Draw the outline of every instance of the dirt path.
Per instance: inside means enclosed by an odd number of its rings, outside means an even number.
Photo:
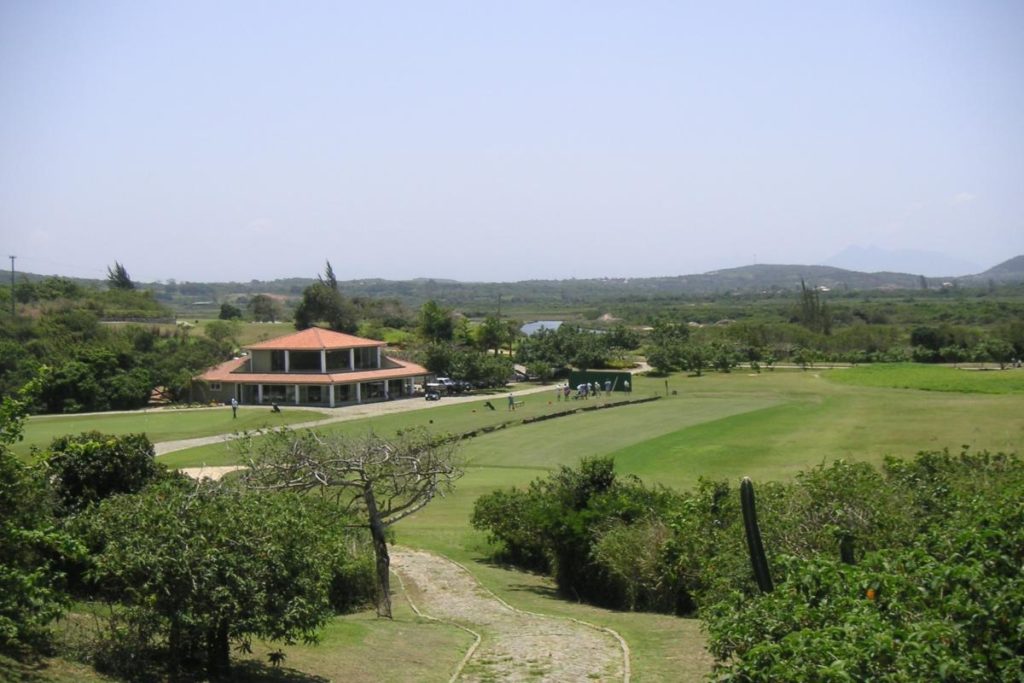
[[[613,631],[568,618],[554,617],[517,610],[480,585],[466,569],[448,559],[429,553],[395,546],[391,551],[392,569],[397,574],[414,609],[423,616],[458,625],[477,637],[477,641],[452,677],[451,681],[629,681],[629,651],[625,641]]]

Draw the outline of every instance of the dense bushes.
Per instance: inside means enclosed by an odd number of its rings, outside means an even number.
[[[177,397],[187,400],[192,376],[200,371],[229,357],[231,346],[228,340],[215,341],[205,336],[190,336],[186,330],[165,331],[153,326],[129,326],[122,328],[100,325],[98,316],[87,309],[63,309],[45,312],[37,321],[0,319],[0,336],[7,341],[0,342],[0,392],[12,393],[34,376],[43,365],[53,369],[32,404],[35,411],[53,413],[132,409],[146,405],[155,386],[162,386]]]
[[[25,412],[24,401],[7,396],[0,405],[0,653],[16,652],[26,647],[33,649],[41,647],[47,638],[49,623],[67,607],[68,600],[60,567],[60,563],[79,556],[81,548],[69,535],[57,529],[52,506],[43,478],[16,458],[8,446],[20,437]]]
[[[472,524],[488,532],[502,560],[551,572],[563,594],[621,608],[684,613],[700,609],[723,680],[1003,680],[1024,658],[1024,580],[1020,574],[1024,553],[1024,465],[1013,455],[961,452],[924,452],[911,461],[888,459],[882,469],[839,461],[803,472],[790,483],[764,483],[757,488],[760,525],[775,585],[774,592],[761,596],[753,579],[736,489],[724,482],[703,481],[694,492],[679,494],[644,487],[639,481],[615,477],[610,460],[584,460],[578,469],[565,468],[523,491],[498,491],[478,499]],[[852,565],[839,560],[843,546],[852,551]]]
[[[480,498],[473,509],[472,526],[488,531],[492,541],[500,544],[499,557],[506,561],[553,574],[561,592],[572,597],[610,606],[677,612],[688,610],[691,599],[678,580],[672,579],[663,549],[670,535],[661,518],[678,502],[675,495],[665,490],[645,488],[637,479],[616,477],[611,458],[583,459],[578,469],[563,467],[546,480],[535,480],[526,491],[498,491]]]
[[[115,494],[137,492],[166,472],[166,468],[156,463],[153,446],[145,434],[107,435],[92,430],[75,436],[71,435],[56,438],[51,443],[48,454],[43,463],[60,512],[65,515],[77,512],[92,504]]]
[[[1024,577],[1019,570],[1024,559],[1024,492],[1018,481],[998,495],[976,496],[952,504],[942,519],[914,538],[914,545],[867,553],[855,567],[828,556],[778,558],[777,571],[787,579],[774,593],[753,597],[736,593],[704,610],[712,652],[720,662],[720,680],[739,681],[810,680],[1015,680],[1020,676],[1024,645]]]
[[[366,587],[366,568],[372,578],[372,563],[352,562],[362,549],[320,498],[289,494],[255,495],[207,484],[186,484],[173,480],[150,487],[140,494],[112,497],[72,523],[76,533],[90,549],[89,584],[96,595],[113,601],[119,632],[133,656],[161,651],[173,666],[202,666],[214,676],[228,668],[230,642],[246,647],[253,636],[290,642],[297,638],[311,641],[332,612],[331,600],[351,605],[365,601],[345,586]],[[108,642],[106,661],[97,662],[108,669],[124,669],[119,648]]]

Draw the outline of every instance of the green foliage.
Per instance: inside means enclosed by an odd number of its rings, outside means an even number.
[[[513,369],[511,360],[505,356],[497,356],[471,347],[456,345],[446,342],[432,342],[420,346],[416,353],[417,360],[430,371],[438,375],[450,376],[462,380],[481,383],[487,386],[503,386],[512,375]]]
[[[962,500],[948,519],[914,538],[914,546],[869,553],[854,567],[829,557],[779,558],[787,578],[774,593],[753,598],[736,595],[708,608],[704,614],[713,654],[720,660],[718,681],[821,680],[947,680],[970,681],[1013,680],[1019,677],[1023,653],[1020,629],[1024,619],[1024,578],[1018,569],[1024,559],[1024,491],[1018,483],[994,498]]]
[[[153,446],[145,434],[109,435],[95,431],[55,438],[43,463],[52,490],[56,496],[60,512],[65,515],[74,514],[112,495],[138,492],[166,472],[166,468],[156,463]]]
[[[294,320],[296,329],[301,330],[306,329],[321,321],[326,322],[331,329],[339,332],[354,333],[358,325],[355,308],[351,301],[347,299],[336,289],[322,282],[317,282],[306,288],[303,292],[302,298],[295,311]]]
[[[237,345],[237,338],[241,330],[241,323],[238,317],[231,317],[233,318],[214,320],[209,322],[204,326],[204,334],[218,344],[226,344]]]
[[[275,322],[282,317],[282,306],[275,298],[265,294],[255,294],[249,301],[247,306],[252,320],[258,322]]]
[[[435,300],[429,300],[420,308],[418,320],[418,331],[422,339],[426,342],[443,342],[452,340],[454,329],[454,323],[451,311],[441,307]]]
[[[801,277],[801,286],[799,310],[798,314],[799,322],[810,330],[825,335],[830,334],[832,326],[832,314],[827,304],[821,300],[820,291],[816,288],[808,288]]]
[[[636,341],[627,334],[610,335],[583,329],[573,325],[563,324],[556,330],[544,328],[531,336],[521,340],[516,351],[516,361],[528,365],[534,362],[544,363],[551,367],[557,374],[571,367],[582,369],[611,367],[613,359],[621,355],[624,350],[618,343],[629,343]]]
[[[130,277],[125,267],[120,263],[115,261],[114,266],[107,269],[107,279],[108,285],[111,289],[124,290],[134,290],[135,286]]]
[[[55,522],[44,480],[14,457],[9,445],[20,438],[22,425],[32,393],[38,388],[30,383],[16,397],[5,396],[0,404],[0,652],[11,653],[27,646],[37,648],[44,644],[48,636],[48,624],[67,607],[68,601],[59,567],[63,562],[79,557],[81,549],[68,535],[55,529]]]
[[[206,484],[188,486],[167,481],[135,495],[111,497],[75,520],[74,529],[91,549],[91,564],[87,575],[96,591],[112,600],[115,613],[134,637],[127,641],[134,648],[141,643],[166,648],[167,660],[174,666],[203,666],[211,676],[221,675],[229,666],[229,644],[233,641],[247,648],[252,637],[289,642],[299,638],[310,642],[330,615],[329,592],[338,566],[345,566],[352,549],[335,513],[329,513],[325,503],[313,497],[289,494],[250,495]],[[107,667],[116,669],[117,659],[108,660]]]
[[[684,349],[689,338],[689,330],[687,325],[664,318],[660,318],[655,323],[648,337],[646,349],[648,363],[660,374],[665,374],[682,369],[685,363],[685,356]]]
[[[496,353],[504,344],[508,335],[508,331],[502,320],[496,316],[487,316],[476,330],[476,341],[479,347],[484,350],[492,350]]]
[[[328,259],[325,263],[325,270],[323,276],[318,276],[318,283],[322,284],[335,291],[339,291],[337,279],[332,266]]]
[[[552,571],[560,592],[578,599],[632,609],[655,609],[672,612],[690,600],[676,581],[667,576],[663,549],[670,535],[657,513],[663,513],[674,498],[669,492],[648,490],[636,479],[616,478],[611,458],[584,458],[577,469],[563,467],[544,480],[534,480],[527,491],[497,491],[479,498],[474,506],[471,522],[475,528],[487,531],[491,542],[500,543],[499,558],[532,569]]]
[[[221,305],[218,317],[221,320],[234,320],[243,318],[242,310],[236,306],[230,303],[224,302]]]

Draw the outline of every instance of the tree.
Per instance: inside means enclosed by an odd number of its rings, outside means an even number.
[[[276,322],[281,316],[281,306],[279,302],[269,295],[263,294],[258,294],[253,296],[248,305],[251,317],[254,321],[261,322]]]
[[[507,331],[501,319],[495,316],[487,316],[480,326],[477,330],[477,341],[479,346],[484,350],[493,350],[496,354],[502,346],[507,334]]]
[[[307,329],[319,321],[326,321],[332,330],[349,333],[354,333],[358,326],[355,309],[351,302],[344,298],[337,290],[322,282],[316,282],[305,289],[301,300],[295,311],[294,318],[295,327],[300,330]]]
[[[242,311],[238,307],[226,302],[221,304],[219,315],[219,320],[225,320],[242,319]]]
[[[689,336],[689,328],[674,321],[662,318],[656,321],[648,339],[647,348],[647,361],[659,374],[666,374],[678,369],[684,365],[684,349]]]
[[[72,514],[115,494],[137,492],[161,476],[167,469],[156,463],[153,445],[145,434],[111,435],[93,431],[58,437],[52,441],[44,466],[61,510],[65,514]]]
[[[230,319],[221,319],[208,322],[204,328],[205,335],[219,344],[229,343],[234,344],[238,335],[241,330],[241,324],[235,317]]]
[[[421,308],[419,313],[418,330],[423,339],[427,341],[452,341],[454,326],[451,311],[441,307],[435,300],[428,300]]]
[[[297,433],[283,428],[257,440],[249,438],[240,441],[244,460],[251,468],[243,478],[247,486],[259,490],[321,490],[346,512],[357,512],[364,517],[374,544],[378,585],[377,614],[388,618],[392,617],[389,584],[389,561],[386,533],[388,527],[424,507],[437,495],[443,495],[463,473],[456,460],[454,441],[434,436],[421,429],[407,431],[393,440],[386,440],[372,433],[361,437],[322,434],[312,430]]]
[[[682,360],[684,368],[698,377],[702,375],[703,369],[708,366],[709,350],[704,345],[697,342],[691,342],[682,347]]]
[[[323,502],[312,497],[290,494],[257,495],[206,483],[184,485],[169,480],[135,495],[111,497],[75,520],[73,527],[91,549],[91,566],[85,575],[98,592],[114,602],[114,609],[133,630],[128,648],[161,644],[169,650],[167,659],[176,666],[202,664],[210,677],[222,677],[229,669],[231,640],[246,650],[253,636],[292,643],[297,637],[310,642],[332,613],[328,599],[333,567],[346,552],[342,528],[325,513]]]
[[[327,260],[325,270],[323,276],[318,276],[318,282],[326,286],[335,291],[339,291],[338,284],[336,277],[331,264],[329,260]]]
[[[115,261],[114,267],[108,266],[108,273],[107,277],[108,285],[111,289],[122,290],[131,290],[136,288],[130,277],[125,267],[120,263]]]
[[[821,300],[819,290],[815,288],[808,288],[802,278],[799,314],[799,321],[803,326],[812,331],[827,335],[831,333],[832,321],[832,315],[826,303]]]

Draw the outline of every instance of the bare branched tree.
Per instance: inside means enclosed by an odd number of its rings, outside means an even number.
[[[365,515],[374,545],[378,581],[377,614],[388,618],[392,617],[389,584],[389,558],[386,541],[386,528],[421,509],[436,495],[445,495],[463,472],[455,457],[456,446],[452,440],[431,435],[424,430],[411,430],[389,441],[372,433],[359,437],[328,435],[312,430],[300,432],[283,429],[271,432],[260,438],[244,438],[239,441],[244,460],[250,468],[243,478],[248,487],[263,490],[317,490],[323,495],[334,499],[341,509]]]

